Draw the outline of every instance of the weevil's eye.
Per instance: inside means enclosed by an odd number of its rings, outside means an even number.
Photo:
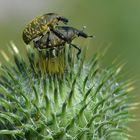
[[[68,20],[67,18],[58,16],[57,19],[61,21],[66,24],[67,24]]]

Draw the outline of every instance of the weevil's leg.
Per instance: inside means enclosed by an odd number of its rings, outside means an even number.
[[[39,50],[42,49],[40,47],[41,43],[41,39],[42,39],[44,35],[42,34],[33,40],[34,46],[36,48]]]
[[[34,47],[37,48],[37,44],[36,41],[33,41]]]
[[[50,41],[50,32],[47,32],[47,36],[48,36],[46,43],[46,49],[49,45]]]
[[[79,60],[79,56],[81,52],[81,51],[80,47],[74,44],[69,44],[78,50],[77,57]]]
[[[41,41],[39,39],[38,41],[33,41],[34,45],[34,47],[39,51],[43,51],[41,50],[46,48],[41,48]]]
[[[51,57],[52,58],[56,58],[58,56],[58,52],[59,50],[57,48],[53,47],[54,48],[50,48],[49,51],[48,51]],[[47,53],[46,54],[47,56]]]
[[[62,33],[57,30],[54,30],[53,28],[49,29],[57,36],[61,39],[65,41],[67,41],[67,39]]]
[[[39,40],[37,41],[34,40],[33,43],[34,43],[34,47],[38,49],[40,45],[40,41]]]

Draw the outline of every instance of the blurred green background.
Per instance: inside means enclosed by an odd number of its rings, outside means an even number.
[[[110,65],[114,59],[119,57],[117,62],[120,63],[126,62],[127,63],[123,71],[125,75],[126,79],[131,78],[137,80],[134,84],[135,90],[131,94],[135,97],[135,101],[139,101],[140,97],[139,94],[140,80],[139,82],[140,74],[140,31],[140,0],[105,0],[44,0],[0,0],[0,52],[2,49],[8,52],[7,49],[9,45],[10,40],[14,41],[18,47],[20,51],[24,51],[24,44],[21,37],[22,31],[25,26],[33,17],[46,13],[51,12],[55,12],[59,14],[69,18],[70,21],[68,25],[76,27],[81,30],[83,26],[87,26],[86,32],[91,35],[95,35],[95,38],[89,41],[84,41],[84,44],[87,44],[89,47],[88,53],[90,57],[98,49],[102,50],[109,45],[111,45],[106,55],[102,61],[102,65],[105,66]],[[140,134],[140,122],[137,121],[130,124],[132,131],[129,132],[135,137],[129,138],[132,140],[139,140]],[[133,111],[139,119],[140,113],[140,109],[136,109],[138,110]],[[3,58],[0,54],[0,62],[3,62]],[[80,43],[82,45],[82,39]]]

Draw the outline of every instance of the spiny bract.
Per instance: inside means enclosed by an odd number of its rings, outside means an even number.
[[[66,46],[65,57],[67,69],[63,75],[55,74],[42,74],[40,70],[35,67],[35,52],[30,48],[27,49],[27,55],[28,61],[23,58],[17,50],[16,46],[12,43],[15,65],[10,62],[6,65],[1,65],[0,90],[0,140],[127,140],[129,136],[127,132],[128,130],[127,124],[131,118],[128,112],[129,107],[128,98],[129,85],[128,82],[123,82],[119,80],[119,74],[120,68],[115,68],[111,66],[105,69],[101,69],[98,64],[98,61],[101,55],[95,54],[89,62],[85,62],[85,52],[83,50],[79,60],[74,59],[74,56]]]

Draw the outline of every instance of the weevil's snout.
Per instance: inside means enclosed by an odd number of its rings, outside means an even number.
[[[84,31],[79,31],[78,34],[78,36],[85,37],[83,38],[88,38],[88,37],[92,38],[94,36],[90,35],[90,36],[83,32]]]
[[[94,36],[92,35],[88,36],[86,37],[94,38]]]
[[[68,23],[68,19],[64,17],[58,17],[58,20],[62,21],[65,25],[66,24]]]

